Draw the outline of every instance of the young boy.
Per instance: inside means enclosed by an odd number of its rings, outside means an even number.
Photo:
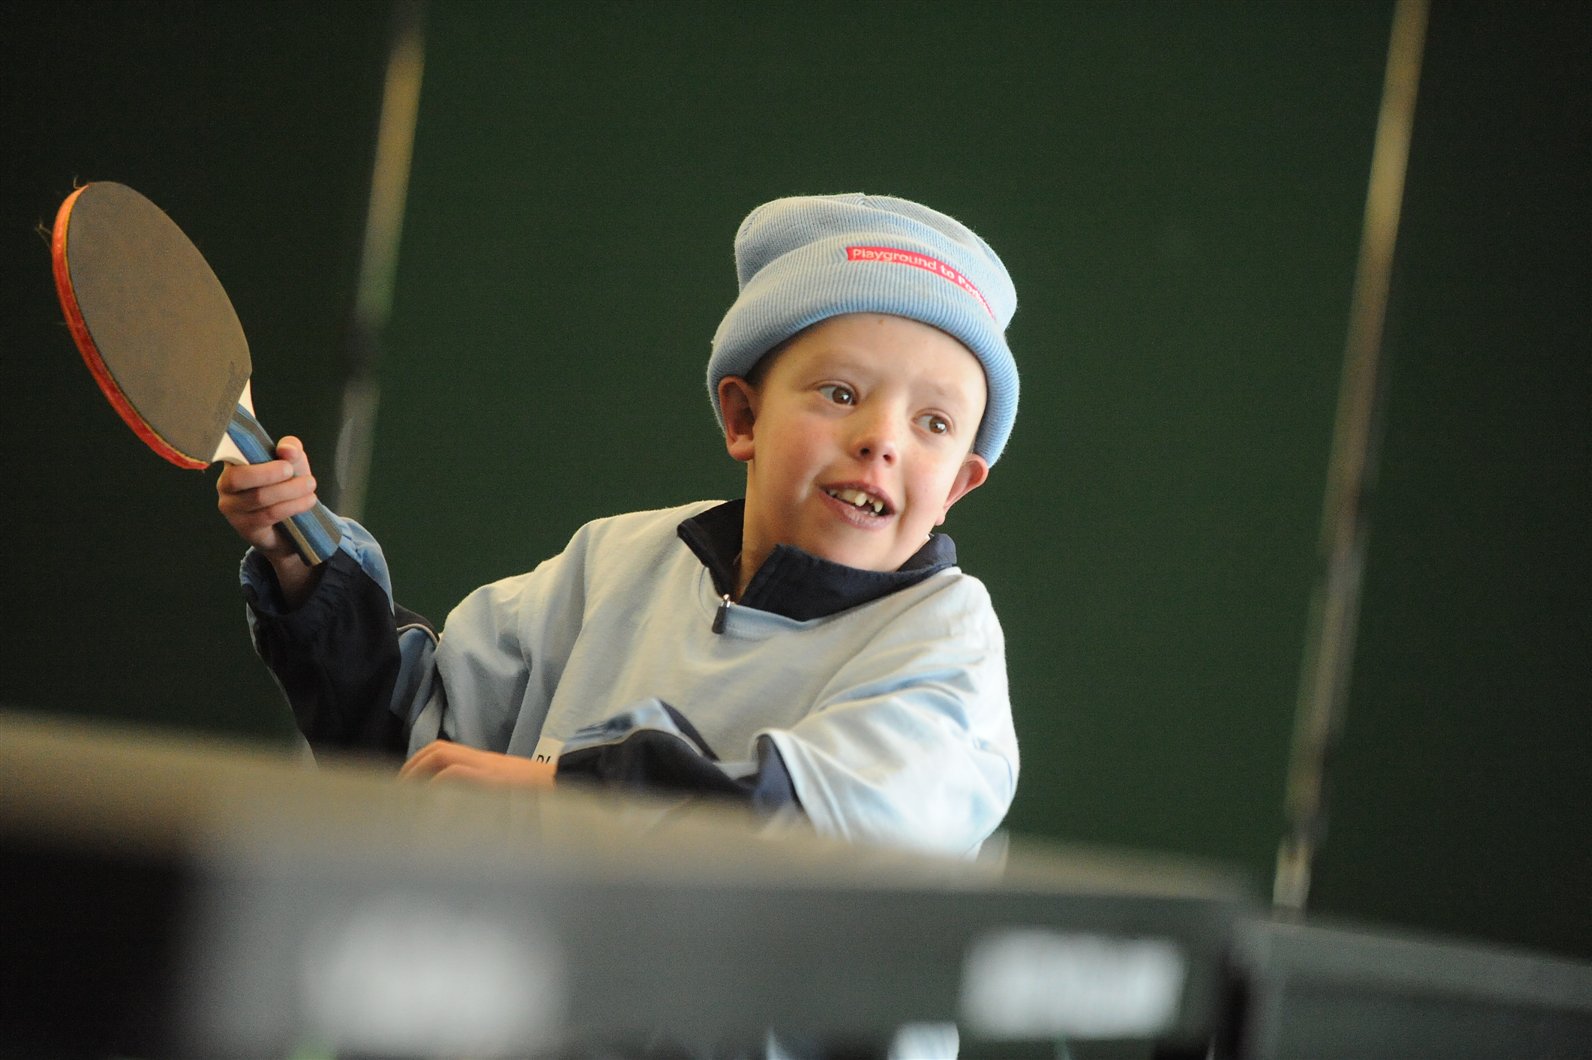
[[[735,797],[768,814],[802,814],[823,834],[970,855],[1000,822],[1013,798],[1019,762],[1007,694],[1002,633],[983,585],[958,569],[951,539],[933,532],[956,502],[985,481],[1015,422],[1018,376],[1003,334],[1017,301],[1005,268],[989,246],[949,216],[891,197],[842,195],[777,199],[752,212],[734,242],[740,291],[714,337],[707,382],[731,457],[747,465],[744,500],[616,516],[583,526],[562,553],[529,572],[476,590],[450,614],[443,635],[394,603],[383,553],[362,526],[344,519],[341,548],[320,568],[307,568],[273,524],[313,505],[314,481],[300,443],[284,438],[275,463],[226,469],[219,482],[220,510],[251,546],[242,573],[256,647],[276,674],[312,747],[378,749],[408,755],[404,775],[543,785],[575,776],[614,786]]]

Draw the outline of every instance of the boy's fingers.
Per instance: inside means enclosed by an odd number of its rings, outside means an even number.
[[[452,780],[468,780],[486,784],[551,789],[556,783],[556,766],[551,763],[534,761],[505,753],[485,751],[446,741],[435,741],[424,748],[403,765],[398,774],[401,779]]]
[[[269,554],[291,551],[293,545],[276,528],[279,523],[313,509],[317,501],[315,478],[307,476],[274,481],[272,485],[251,489],[237,487],[259,477],[275,478],[270,469],[279,469],[291,476],[291,469],[285,461],[275,461],[270,464],[228,468],[239,473],[229,477],[227,482],[218,484],[218,507],[222,515],[246,543]]]
[[[300,496],[294,497],[253,511],[250,515],[266,526],[272,526],[294,516],[310,510],[317,503],[313,490]]]
[[[230,517],[236,515],[243,516],[274,511],[289,506],[295,509],[288,514],[296,514],[313,506],[316,498],[316,480],[312,477],[297,478],[256,489],[234,490],[221,490],[218,499],[218,506],[222,512]]]
[[[218,493],[241,493],[292,480],[297,472],[292,464],[284,460],[277,460],[264,463],[249,465],[229,465],[217,479]]]
[[[258,464],[227,465],[217,480],[218,493],[241,493],[286,482],[293,479],[309,477],[311,473],[309,462],[302,445],[296,437],[287,436],[277,443],[278,459]]]
[[[245,506],[252,510],[263,510],[284,504],[314,497],[316,489],[316,482],[314,478],[305,476],[267,486],[239,495]]]
[[[404,763],[398,774],[400,778],[429,775],[445,765],[449,753],[448,749],[457,746],[448,742],[438,740],[429,744]]]
[[[466,781],[481,784],[490,784],[493,777],[486,771],[475,766],[463,763],[452,763],[444,767],[430,776],[431,783]]]
[[[280,459],[289,463],[297,475],[306,475],[310,473],[309,462],[303,444],[297,437],[289,435],[284,437],[278,441],[276,451]]]
[[[252,543],[271,542],[276,538],[273,529],[277,524],[311,509],[316,502],[312,495],[263,508],[253,509],[238,509],[222,506],[222,514],[235,529]]]

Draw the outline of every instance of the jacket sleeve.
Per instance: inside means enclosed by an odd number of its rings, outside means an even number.
[[[568,549],[528,572],[479,587],[452,610],[442,631],[393,602],[392,581],[380,546],[358,522],[339,518],[344,536],[310,597],[294,611],[286,610],[269,564],[252,551],[245,559],[242,574],[254,643],[288,697],[300,728],[315,749],[376,751],[402,759],[440,737],[489,751],[530,754],[533,747],[513,744],[515,736],[534,735],[544,717],[579,629],[583,603],[582,550],[588,532],[578,533]]]
[[[651,699],[572,735],[558,758],[558,775],[562,780],[575,779],[611,788],[723,799],[737,802],[766,817],[801,811],[788,771],[773,743],[765,737],[756,741],[755,761],[741,766],[724,763],[683,713],[661,700]]]
[[[417,736],[430,739],[415,725],[432,694],[436,635],[428,620],[393,603],[385,562],[378,545],[359,524],[343,519],[343,543],[326,562],[314,592],[299,608],[288,610],[269,564],[253,550],[243,560],[241,577],[254,647],[272,672],[292,708],[297,725],[315,751],[366,752],[401,760]]]

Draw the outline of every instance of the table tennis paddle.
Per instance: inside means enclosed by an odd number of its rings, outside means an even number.
[[[225,290],[197,248],[162,210],[135,190],[114,182],[93,182],[75,190],[60,207],[53,227],[52,254],[55,283],[70,333],[100,389],[123,420],[153,451],[178,466],[199,470],[218,460],[234,463],[263,463],[276,459],[274,442],[253,416],[250,351],[240,323]],[[320,505],[279,525],[308,564],[315,565],[330,557],[341,535],[328,509]]]

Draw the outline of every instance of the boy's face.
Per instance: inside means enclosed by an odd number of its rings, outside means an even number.
[[[789,544],[836,563],[877,571],[896,570],[919,549],[955,502],[986,479],[988,463],[970,451],[983,415],[987,389],[981,364],[959,341],[933,327],[898,316],[855,314],[831,318],[804,331],[771,358],[758,385],[731,376],[718,387],[731,456],[748,464],[741,588],[777,543]]]

